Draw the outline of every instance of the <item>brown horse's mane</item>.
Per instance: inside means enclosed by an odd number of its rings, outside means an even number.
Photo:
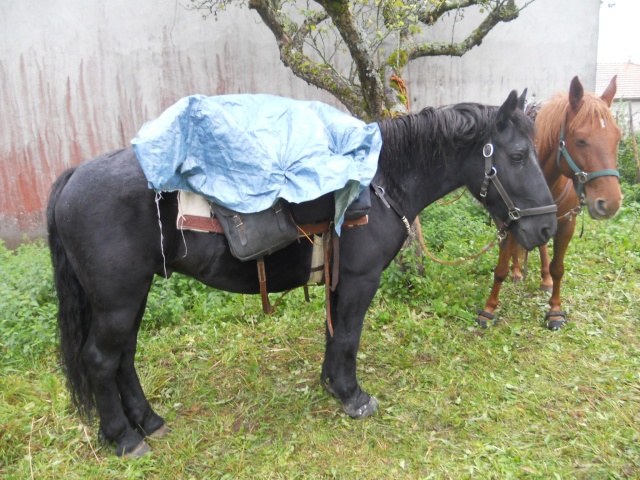
[[[543,104],[535,119],[536,129],[536,142],[541,161],[544,160],[543,155],[556,150],[559,142],[560,130],[566,119],[569,106],[569,97],[567,93],[557,93],[549,101]],[[618,127],[608,106],[600,97],[592,93],[585,92],[582,99],[583,103],[575,116],[569,124],[565,125],[565,131],[570,132],[578,126],[586,123],[597,124],[603,119],[607,126],[611,126],[619,131]]]

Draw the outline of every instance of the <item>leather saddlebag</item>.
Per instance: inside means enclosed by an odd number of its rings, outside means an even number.
[[[230,247],[231,253],[237,258],[243,261],[255,259],[272,253],[292,243],[299,235],[298,229],[292,218],[287,201],[279,200],[270,208],[260,212],[245,214],[234,211],[212,202],[211,206],[224,231]]]

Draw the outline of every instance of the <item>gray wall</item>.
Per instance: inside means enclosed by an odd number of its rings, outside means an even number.
[[[42,213],[51,183],[63,169],[103,152],[127,145],[144,122],[153,118],[178,99],[189,94],[272,93],[300,99],[321,100],[339,106],[332,97],[296,78],[281,64],[273,37],[254,12],[232,10],[203,21],[199,13],[185,10],[179,2],[112,0],[81,1],[73,0],[0,2],[0,236],[12,244],[24,234],[42,234]],[[410,65],[404,73],[412,99],[411,107],[414,111],[425,106],[470,101],[501,103],[511,89],[521,90],[525,85],[541,99],[558,90],[566,90],[572,77],[579,74],[587,90],[594,88],[597,44],[599,0],[537,0],[512,23],[498,26],[483,43],[462,58],[423,59]],[[457,38],[473,25],[471,13],[454,31]],[[444,24],[436,34],[451,38],[451,28]]]

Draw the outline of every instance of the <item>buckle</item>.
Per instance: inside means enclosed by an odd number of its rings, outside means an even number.
[[[519,220],[521,217],[521,213],[520,209],[516,208],[515,208],[509,211],[509,217],[513,220]]]
[[[578,171],[580,172],[576,172],[575,174],[578,180],[581,184],[583,184],[587,183],[589,179],[587,173],[583,171]]]
[[[494,148],[493,145],[494,144],[488,143],[484,145],[483,150],[483,156],[486,158],[488,158],[492,156],[494,152]]]

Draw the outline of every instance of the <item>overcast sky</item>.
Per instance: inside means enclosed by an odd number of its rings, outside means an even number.
[[[600,20],[598,50],[598,63],[623,62],[630,61],[640,65],[640,0],[603,0],[600,9]]]

